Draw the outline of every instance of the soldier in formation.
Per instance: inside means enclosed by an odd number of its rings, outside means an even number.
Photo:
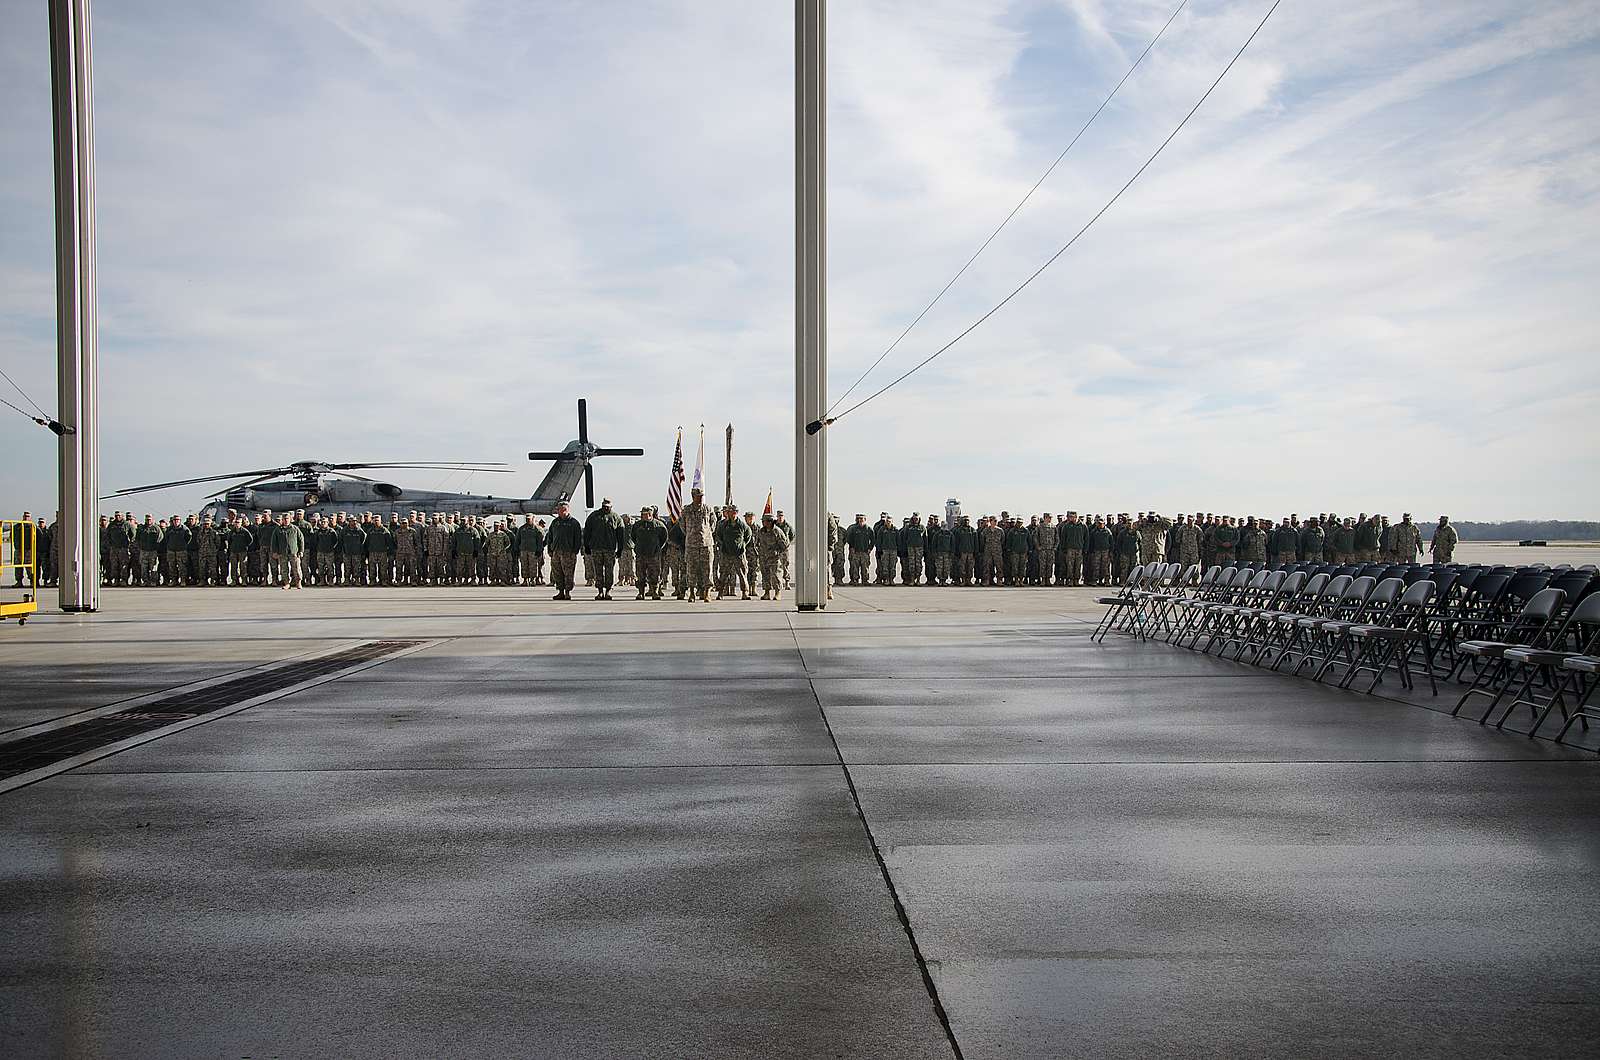
[[[106,585],[179,586],[533,586],[545,584],[545,553],[549,552],[557,599],[570,599],[580,556],[599,600],[609,600],[615,583],[633,584],[637,599],[662,597],[669,586],[675,599],[709,600],[714,556],[718,596],[778,598],[792,583],[787,569],[795,532],[779,512],[761,517],[731,509],[715,520],[700,491],[678,518],[664,521],[647,505],[636,518],[616,515],[607,499],[572,536],[570,509],[558,511],[562,532],[529,514],[521,521],[452,513],[376,515],[295,511],[157,518],[119,511],[99,520],[102,576]],[[1434,562],[1451,562],[1460,537],[1444,516],[1427,543],[1409,512],[1393,523],[1383,515],[1292,514],[1280,520],[1211,514],[1062,515],[961,517],[949,525],[914,512],[898,523],[885,511],[873,525],[860,513],[848,525],[829,515],[826,544],[834,584],[1066,586],[1113,584],[1136,565],[1164,559],[1182,564],[1409,563],[1431,553]],[[40,585],[56,584],[62,559],[56,525],[23,513],[35,527]],[[12,535],[11,559],[20,559],[20,535]]]

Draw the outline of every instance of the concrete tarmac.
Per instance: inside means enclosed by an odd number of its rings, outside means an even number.
[[[534,589],[120,590],[96,616],[44,615],[0,634],[0,748],[43,723],[258,665],[385,637],[427,641],[422,649],[159,738],[0,796],[0,1044],[8,1057],[370,1056],[731,1057],[1565,1056],[1584,1052],[1599,1006],[1600,772],[1595,754],[1481,728],[1418,703],[1362,696],[1159,645],[1091,644],[1093,590],[844,589],[821,615],[760,603],[553,602]]]

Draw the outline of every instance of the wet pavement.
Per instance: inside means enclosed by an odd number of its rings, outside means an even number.
[[[40,723],[260,664],[390,636],[428,640],[422,649],[203,723],[0,795],[0,1033],[7,1056],[595,1056],[903,1057],[1559,1055],[1582,1053],[1595,1018],[1600,879],[1600,764],[1595,755],[1490,730],[1413,704],[1347,693],[1158,645],[1091,644],[1092,592],[843,589],[830,612],[803,616],[774,605],[555,604],[535,590],[328,591],[115,592],[97,617],[46,616],[0,636],[0,742]]]

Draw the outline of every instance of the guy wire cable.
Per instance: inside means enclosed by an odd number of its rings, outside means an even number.
[[[1282,1],[1275,0],[1256,27],[1205,92],[1179,123],[1146,160],[1118,190],[1067,242],[1004,298],[943,346],[888,384],[836,415],[815,421],[807,425],[807,433],[812,434],[848,415],[899,384],[955,345],[1006,305],[1065,253],[1111,208],[1166,148],[1215,90],[1253,41]]]
[[[4,378],[22,397],[38,411],[39,415],[48,417],[49,414],[41,407],[2,369],[0,369],[0,378]],[[31,417],[31,414],[24,413]],[[16,406],[10,406],[15,408]]]
[[[866,370],[830,405],[829,413],[839,406],[849,394],[867,378],[953,286],[1016,215],[1063,160],[1136,70],[1187,4],[1188,0],[1181,0],[1158,32],[1150,41],[1121,78],[1037,181],[946,284]]]

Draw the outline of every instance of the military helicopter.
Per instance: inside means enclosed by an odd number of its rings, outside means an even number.
[[[526,499],[409,489],[351,473],[358,469],[416,469],[511,473],[504,463],[401,462],[393,463],[334,463],[319,461],[299,461],[279,467],[146,485],[116,491],[105,500],[187,485],[237,479],[244,479],[207,497],[211,502],[200,513],[221,522],[229,509],[244,512],[307,510],[327,514],[359,514],[458,513],[474,515],[522,514],[553,514],[558,504],[570,500],[580,478],[584,481],[586,506],[594,508],[593,458],[604,456],[644,456],[642,448],[603,448],[589,442],[586,399],[578,399],[578,436],[558,452],[529,452],[528,459],[554,461],[532,497]]]

